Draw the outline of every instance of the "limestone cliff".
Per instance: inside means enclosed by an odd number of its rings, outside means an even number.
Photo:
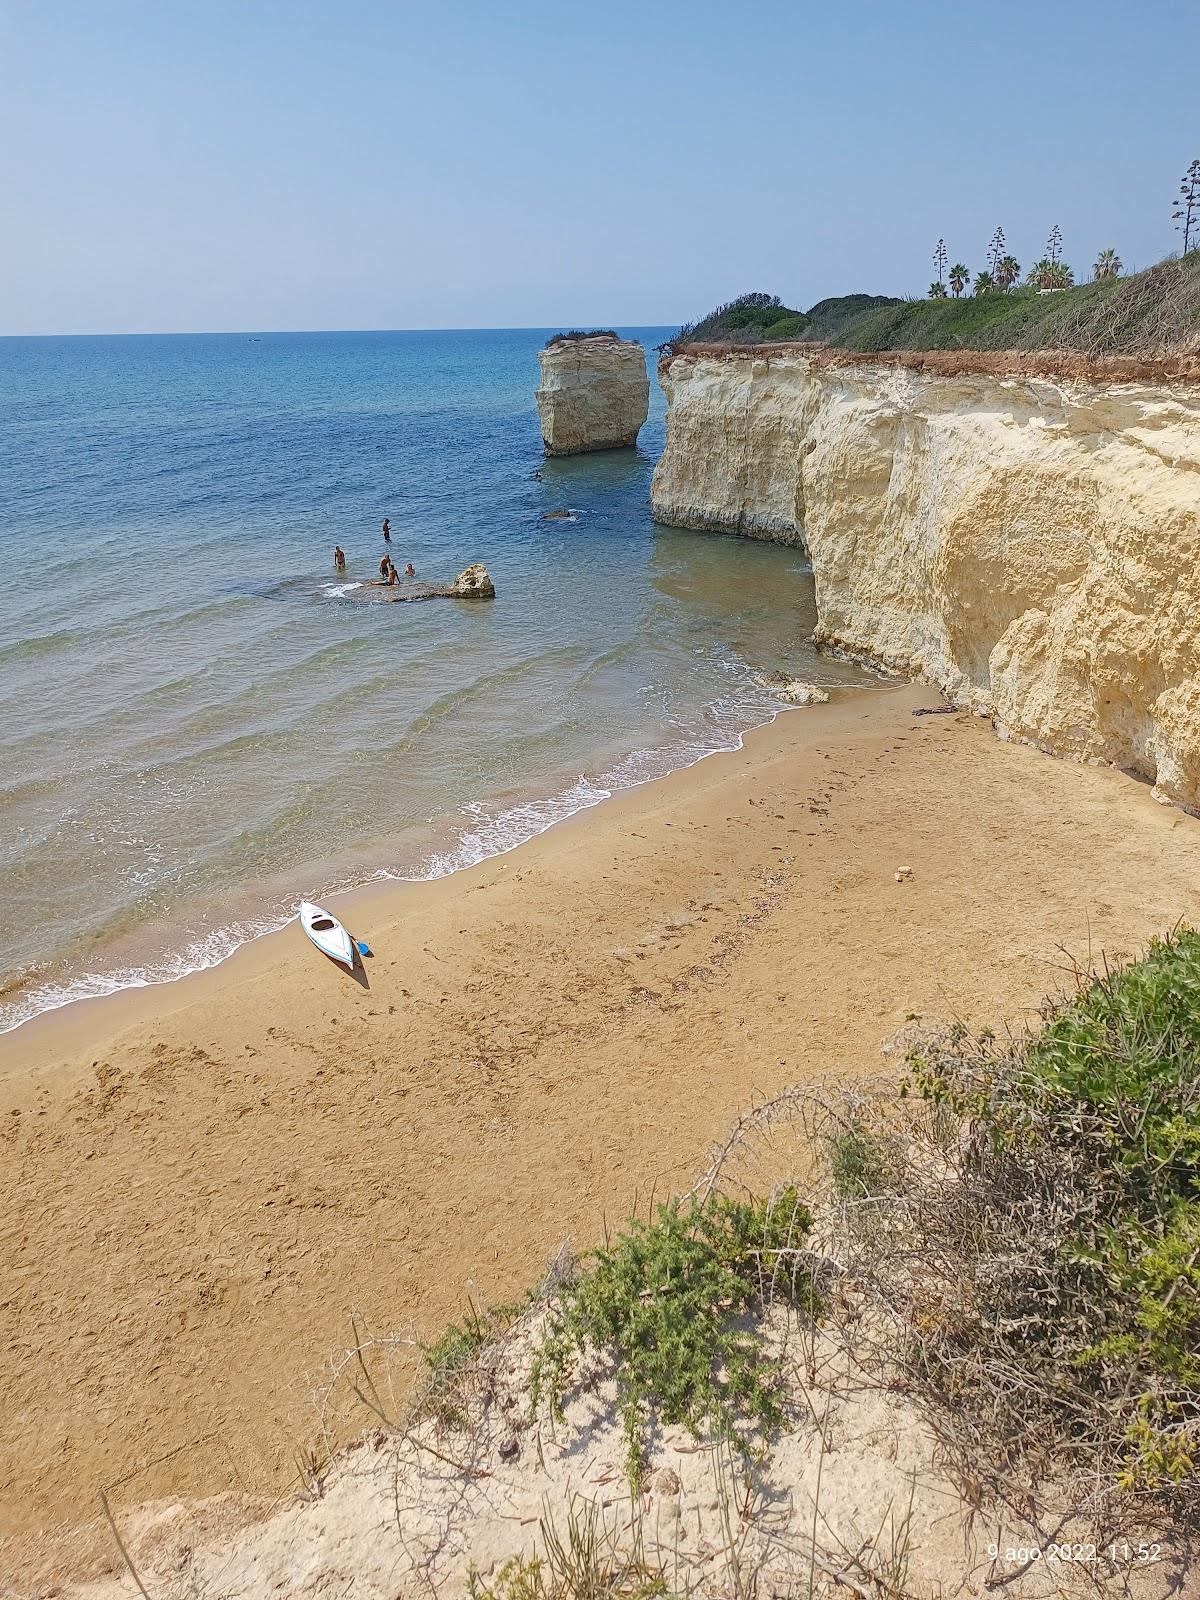
[[[539,353],[540,381],[536,399],[546,454],[565,455],[634,445],[648,411],[649,382],[642,345],[610,335],[557,338]]]
[[[938,683],[952,700],[991,716],[1000,731],[1062,754],[1110,761],[1151,779],[1161,796],[1200,810],[1200,387],[1183,381],[1107,379],[939,370],[935,360],[904,366],[790,353],[727,359],[683,355],[664,361],[660,374],[669,402],[667,448],[654,476],[651,501],[658,520],[679,525],[732,531],[806,545],[814,568],[819,641]]]

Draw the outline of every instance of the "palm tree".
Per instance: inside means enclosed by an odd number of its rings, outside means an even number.
[[[1006,254],[997,262],[995,277],[1000,288],[1006,291],[1015,285],[1019,279],[1021,271],[1020,265],[1011,254]]]
[[[996,288],[996,280],[990,272],[983,271],[976,274],[973,286],[973,295],[977,297],[993,292]]]
[[[960,296],[970,279],[970,272],[968,267],[961,263],[956,263],[950,269],[948,276],[951,288],[956,298]]]
[[[929,285],[928,297],[932,299],[944,298],[948,297],[945,285],[940,281],[936,280]]]
[[[1099,252],[1098,256],[1093,268],[1093,276],[1095,280],[1111,279],[1119,276],[1122,270],[1123,264],[1112,248],[1105,248]]]
[[[1046,257],[1038,261],[1028,275],[1027,282],[1029,286],[1042,291],[1055,291],[1070,288],[1074,281],[1073,272],[1069,265]]]

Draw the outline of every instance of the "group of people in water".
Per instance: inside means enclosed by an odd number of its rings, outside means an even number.
[[[372,586],[391,586],[400,582],[400,576],[389,554],[385,553],[379,564],[379,578],[372,581]],[[346,571],[346,555],[340,545],[335,545],[333,554],[335,568],[339,574]],[[391,543],[390,519],[384,518],[381,529],[385,543]],[[413,565],[410,561],[406,566],[402,575],[406,578],[415,578],[416,574]]]

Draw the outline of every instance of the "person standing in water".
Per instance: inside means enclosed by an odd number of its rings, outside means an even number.
[[[386,517],[382,523],[382,534],[385,542],[390,542],[391,538],[390,525],[390,520]]]
[[[404,577],[415,577],[415,570],[411,562],[406,565]]]
[[[379,572],[381,580],[387,580],[388,576],[388,571],[391,564],[390,558],[386,553],[381,559],[379,565]]]
[[[344,552],[339,545],[335,545],[334,550],[334,560],[336,569],[340,572],[344,572],[346,567],[346,557]]]

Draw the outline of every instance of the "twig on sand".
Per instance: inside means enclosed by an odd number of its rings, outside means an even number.
[[[151,1600],[151,1596],[143,1584],[120,1534],[105,1491],[100,1488],[99,1496],[103,1509],[119,1551],[138,1590],[145,1600]]]

